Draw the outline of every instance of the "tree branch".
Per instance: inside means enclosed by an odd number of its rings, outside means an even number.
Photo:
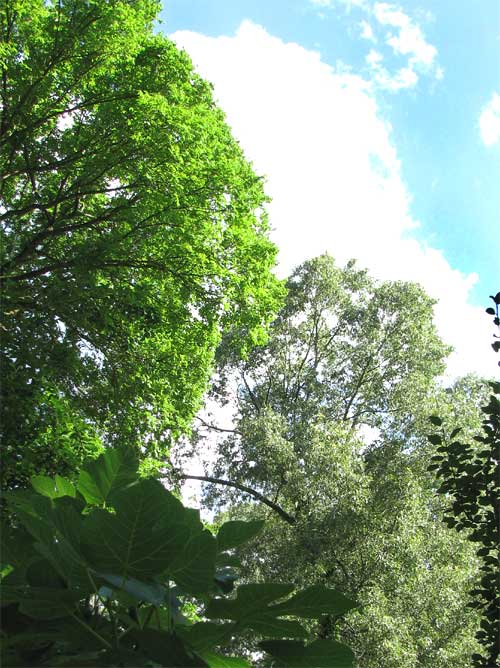
[[[243,436],[242,432],[236,429],[222,428],[215,425],[209,423],[204,420],[199,416],[197,416],[197,418],[206,428],[214,430],[223,433],[231,433]]]
[[[204,482],[208,482],[235,488],[245,493],[249,494],[270,508],[275,512],[286,522],[291,525],[295,525],[297,520],[278,505],[255,490],[245,485],[209,476],[200,476],[184,474],[180,474],[178,474],[178,478],[184,480],[198,480]]]

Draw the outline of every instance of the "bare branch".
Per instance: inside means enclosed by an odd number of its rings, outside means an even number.
[[[200,421],[206,428],[211,429],[218,432],[225,433],[231,433],[243,436],[242,432],[236,429],[223,428],[219,427],[216,425],[211,424],[202,419],[201,417],[197,416],[198,421]]]

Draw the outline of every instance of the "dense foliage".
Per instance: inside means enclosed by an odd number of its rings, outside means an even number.
[[[429,414],[439,409],[448,420],[470,432],[480,424],[479,406],[485,395],[484,384],[467,378],[445,391],[434,384],[434,377],[443,370],[447,349],[437,337],[432,321],[432,302],[417,285],[402,283],[377,283],[351,263],[344,269],[339,269],[327,255],[305,263],[289,278],[287,302],[273,325],[269,342],[235,367],[235,379],[228,378],[228,395],[237,405],[232,433],[219,432],[216,461],[212,478],[232,485],[209,485],[207,502],[230,517],[267,518],[255,550],[242,553],[246,575],[250,580],[289,577],[296,583],[307,584],[319,581],[361,601],[360,609],[342,620],[324,619],[314,630],[318,638],[343,638],[355,651],[359,668],[467,668],[469,655],[479,649],[473,635],[478,621],[476,613],[466,607],[468,591],[476,581],[477,569],[473,547],[441,523],[444,501],[435,494],[435,479],[425,470],[434,451],[427,440]],[[248,504],[250,488],[277,506]]]
[[[197,409],[210,373],[213,354],[223,332],[238,354],[261,339],[281,290],[271,272],[276,248],[268,241],[263,189],[214,104],[209,86],[194,73],[191,63],[167,38],[153,33],[152,26],[159,4],[154,0],[53,0],[4,0],[0,6],[0,175],[0,277],[2,297],[2,378],[3,480],[10,486],[27,483],[36,471],[69,472],[89,453],[98,453],[99,441],[138,443],[151,454],[163,453],[169,437],[186,428]]]
[[[2,666],[148,666],[236,668],[250,665],[307,668],[467,668],[471,653],[478,667],[498,658],[498,594],[495,590],[499,551],[498,462],[499,383],[494,384],[480,437],[484,382],[466,377],[445,390],[435,385],[447,352],[432,323],[432,302],[416,284],[397,282],[376,283],[352,261],[342,270],[326,255],[305,263],[289,277],[285,304],[271,323],[285,295],[272,271],[276,250],[269,240],[264,191],[213,102],[210,86],[196,75],[187,56],[153,29],[157,0],[1,0],[0,5],[0,299],[3,523],[0,562],[2,617]],[[174,440],[190,428],[215,364],[219,364],[212,397],[237,404],[234,425],[218,429],[217,456],[212,477],[168,468],[173,482],[196,476],[212,483],[206,500],[220,515],[210,529],[156,478]],[[427,441],[427,414],[443,432]],[[430,456],[442,481],[440,490],[428,468]],[[475,597],[472,608],[465,605],[471,588]],[[484,612],[477,643],[473,635]],[[493,313],[498,326],[498,294]]]
[[[2,644],[2,666],[165,666],[175,668],[249,668],[247,661],[218,654],[215,650],[247,631],[263,639],[259,646],[280,666],[344,668],[353,667],[353,654],[345,645],[331,640],[304,642],[310,634],[295,618],[316,619],[328,615],[341,615],[355,605],[343,595],[319,584],[294,593],[295,586],[283,583],[248,584],[239,586],[230,598],[236,576],[232,549],[252,538],[262,527],[262,522],[226,522],[214,536],[200,521],[198,512],[185,507],[154,478],[139,478],[134,452],[123,448],[110,450],[84,466],[75,485],[61,477],[34,476],[32,490],[14,490],[6,494],[15,528],[3,526],[1,559],[3,571],[1,590],[4,622]]]
[[[473,655],[473,665],[482,668],[497,666],[500,660],[500,441],[500,383],[492,381],[489,402],[482,408],[486,416],[483,422],[481,432],[473,437],[473,442],[469,443],[460,436],[461,429],[457,427],[448,435],[444,428],[429,437],[432,443],[439,446],[429,468],[443,481],[437,492],[444,494],[449,504],[444,520],[448,526],[460,531],[465,531],[470,541],[478,545],[477,554],[481,559],[481,581],[471,592],[473,599],[469,605],[481,611],[482,617],[477,637],[482,646],[482,651]],[[500,292],[493,298],[496,307],[486,310],[493,316],[496,327],[500,325],[498,310],[500,302]],[[443,422],[440,416],[432,416],[431,421],[437,427],[442,427]],[[500,343],[496,340],[492,346],[496,353],[500,348]]]

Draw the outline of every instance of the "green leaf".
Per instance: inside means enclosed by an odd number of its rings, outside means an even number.
[[[31,535],[22,528],[14,528],[2,521],[0,529],[0,559],[2,565],[9,564],[19,571],[24,571],[29,563],[33,560],[33,539]]]
[[[443,423],[443,421],[439,416],[433,415],[429,417],[429,420],[433,425],[437,426],[441,426]]]
[[[242,566],[242,563],[240,559],[234,555],[231,555],[227,553],[222,553],[217,555],[216,562],[217,566],[226,567],[233,567],[238,568]]]
[[[125,489],[116,491],[113,499],[115,514],[97,508],[85,518],[82,533],[82,550],[95,571],[110,573],[125,578],[149,579],[168,570],[190,538],[190,524],[182,523],[184,516],[167,517],[172,508],[170,495],[157,480],[144,479]]]
[[[347,646],[331,640],[317,640],[306,646],[298,641],[274,640],[260,642],[259,646],[276,659],[277,665],[292,668],[353,668],[355,658],[352,652]]]
[[[26,615],[33,618],[43,620],[55,619],[68,616],[75,612],[80,596],[77,592],[65,589],[58,588],[38,587],[11,587],[5,584],[2,588],[2,596],[7,597],[9,601],[19,601],[20,605],[20,611]]]
[[[108,449],[96,459],[87,462],[80,473],[77,485],[78,490],[89,504],[96,505],[102,505],[107,503],[114,492],[122,489],[137,480],[137,472],[138,464],[136,455],[131,448],[112,448]]]
[[[102,579],[111,584],[116,588],[124,591],[139,601],[150,603],[155,606],[160,606],[166,601],[166,588],[157,583],[145,583],[134,578],[124,579],[117,575],[102,573],[95,573]]]
[[[68,497],[58,498],[50,501],[44,497],[37,497],[49,503],[44,509],[45,514],[39,518],[47,530],[39,533],[39,537],[34,546],[36,552],[49,561],[54,569],[60,574],[70,587],[75,587],[84,592],[92,593],[93,589],[87,573],[89,565],[81,551],[81,539],[82,517],[79,511],[79,500]]]
[[[40,475],[31,477],[31,483],[35,491],[51,499],[67,496],[74,497],[76,496],[76,491],[74,485],[68,480],[58,475],[53,478]]]
[[[210,668],[251,668],[251,665],[246,659],[238,657],[232,657],[220,655],[210,652],[204,652],[199,654]]]
[[[264,524],[264,520],[256,520],[252,521],[230,521],[225,523],[221,526],[217,535],[218,549],[220,552],[237,547],[250,540],[261,531]]]
[[[356,603],[346,597],[338,591],[319,585],[314,585],[306,589],[297,593],[291,598],[270,608],[271,613],[278,615],[293,615],[308,618],[317,618],[325,614],[336,615],[341,615],[357,606]]]
[[[431,443],[435,445],[440,445],[442,442],[442,437],[438,434],[431,434],[427,437],[430,442]]]
[[[212,584],[215,576],[215,565],[217,546],[216,540],[209,530],[205,530],[190,537],[168,569],[169,574],[176,583],[189,594],[202,594],[207,592]]]
[[[133,641],[138,647],[139,651],[155,661],[165,668],[206,668],[208,665],[204,660],[187,650],[179,638],[171,634],[147,628],[140,630],[134,630],[127,634],[129,639]]]
[[[265,583],[261,584],[252,584],[240,585],[237,589],[237,594],[235,599],[226,599],[220,598],[212,600],[207,607],[205,614],[208,618],[216,618],[238,620],[249,618],[257,612],[267,612],[269,603],[289,595],[294,589],[294,585],[274,583]]]
[[[180,626],[176,629],[176,633],[182,638],[184,642],[197,652],[200,653],[212,647],[220,644],[224,641],[230,638],[235,629],[235,624],[216,624],[212,622],[201,622],[188,626]]]
[[[272,614],[261,614],[247,623],[248,628],[264,636],[272,638],[301,638],[306,639],[309,635],[305,628],[295,621],[279,619]]]

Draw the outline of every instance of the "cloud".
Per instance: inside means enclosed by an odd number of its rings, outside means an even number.
[[[262,27],[245,20],[234,36],[213,38],[187,31],[175,33],[172,38],[189,53],[201,74],[213,82],[216,97],[224,110],[235,135],[257,171],[267,177],[267,191],[273,199],[269,211],[274,240],[279,246],[279,272],[284,277],[300,262],[327,251],[341,264],[353,257],[379,279],[417,280],[439,302],[436,308],[436,322],[442,337],[457,349],[448,366],[451,376],[471,371],[492,375],[496,370],[491,348],[491,325],[482,310],[467,303],[470,291],[477,278],[474,274],[466,275],[451,267],[441,251],[414,238],[418,222],[411,215],[411,197],[402,179],[400,165],[390,126],[380,113],[373,85],[359,76],[336,70],[321,60],[320,54],[272,36]]]
[[[409,55],[411,63],[415,65],[421,65],[429,67],[433,64],[437,54],[437,49],[426,41],[420,27],[413,22],[399,7],[385,3],[375,3],[373,8],[374,16],[381,25],[385,26],[389,26],[397,28],[397,34],[387,36],[386,43],[393,49],[396,54]]]
[[[486,104],[481,113],[479,119],[479,127],[482,140],[486,146],[491,146],[497,143],[500,139],[500,95],[494,92],[490,101]]]
[[[365,57],[371,71],[371,80],[377,87],[393,92],[416,86],[423,74],[439,81],[444,77],[444,69],[437,64],[437,48],[427,41],[420,26],[397,5],[384,2],[374,2],[370,0],[309,0],[312,4],[323,9],[344,6],[349,13],[356,7],[365,16],[371,20],[370,24],[365,18],[360,21],[360,37],[371,42],[385,44],[387,54],[381,54],[381,58],[374,62],[370,60],[370,54]],[[382,58],[386,63],[391,59],[390,65],[381,65]],[[404,65],[400,65],[401,57],[407,61]]]
[[[413,87],[418,81],[418,77],[412,68],[408,67],[400,68],[396,73],[391,75],[387,69],[382,64],[384,58],[382,54],[376,50],[372,49],[366,57],[366,61],[372,71],[372,79],[379,87],[393,92],[405,88]]]
[[[372,26],[366,20],[362,20],[359,24],[361,30],[360,34],[361,38],[368,40],[372,42],[376,43],[377,40],[374,33]]]
[[[367,4],[368,0],[310,0],[311,4],[318,7],[323,8],[329,8],[333,7],[336,3],[340,2],[343,4],[348,6],[349,8],[357,6],[361,7]]]

